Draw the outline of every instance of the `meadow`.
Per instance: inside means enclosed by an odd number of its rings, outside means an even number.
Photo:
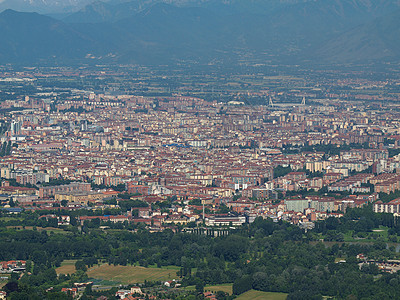
[[[105,264],[99,266],[95,266],[91,268],[87,271],[89,278],[93,278],[97,279],[108,280],[125,284],[143,283],[145,281],[167,281],[175,279],[178,279],[177,272],[177,268],[152,268],[154,267],[148,268],[137,266],[117,266]]]

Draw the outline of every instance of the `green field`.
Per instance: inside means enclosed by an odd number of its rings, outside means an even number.
[[[382,226],[380,226],[380,227],[373,230],[372,232],[364,234],[366,236],[364,237],[353,237],[353,231],[349,231],[344,234],[344,241],[347,242],[372,242],[376,241],[376,238],[381,238],[385,241],[388,241],[388,227]]]
[[[240,300],[284,300],[287,298],[287,294],[283,293],[265,292],[250,290],[240,295],[235,299]]]
[[[223,285],[218,285],[208,286],[208,284],[205,288],[204,286],[204,290],[207,291],[215,292],[222,291],[231,295],[232,293],[232,284],[221,284]]]
[[[176,279],[179,277],[176,274],[176,269],[162,268],[147,268],[136,266],[115,266],[106,264],[102,264],[104,265],[94,267],[89,269],[87,273],[90,278],[100,279],[105,280],[109,280],[126,284],[143,283],[145,280],[150,281],[164,281]]]
[[[204,287],[204,291],[210,291],[215,293],[219,291],[222,291],[231,295],[232,295],[232,283],[228,284],[214,285],[207,285]],[[193,285],[192,286],[188,286],[182,288],[185,290],[191,291],[195,290],[195,286]]]
[[[71,274],[75,273],[76,269],[75,268],[75,264],[77,260],[64,260],[61,264],[61,266],[60,267],[56,269],[57,274]]]
[[[0,289],[2,288],[7,284],[8,280],[9,279],[0,279]],[[6,274],[2,273],[0,277],[6,277],[10,278],[11,276],[11,274]]]
[[[39,232],[43,231],[47,231],[48,234],[50,234],[50,232],[62,234],[71,234],[71,232],[65,231],[65,230],[61,228],[49,227],[44,228],[40,227],[36,227],[36,230]],[[34,227],[32,226],[26,226],[25,228],[22,226],[6,226],[7,229],[26,230],[33,230]]]
[[[20,217],[9,217],[3,216],[5,217],[0,217],[0,220],[4,222],[15,221],[21,221],[24,219]]]

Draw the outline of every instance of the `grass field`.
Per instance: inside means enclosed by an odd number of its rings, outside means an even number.
[[[76,269],[75,268],[75,264],[77,260],[66,260],[62,262],[60,267],[56,269],[57,274],[71,274],[75,273]]]
[[[13,221],[19,221],[23,220],[23,218],[13,217],[0,217],[0,220],[4,222]]]
[[[287,294],[283,293],[265,292],[250,290],[240,295],[235,299],[238,300],[284,300],[287,298]]]
[[[232,294],[232,284],[225,284],[221,285],[207,286],[203,289],[206,291],[210,291],[215,292],[222,291],[226,293]]]
[[[38,232],[45,231],[49,234],[50,232],[64,234],[71,234],[71,232],[66,231],[61,228],[47,227],[48,228],[37,227],[36,229]],[[11,229],[22,230],[24,229],[23,226],[6,226],[6,228]],[[26,225],[25,230],[33,230],[33,226],[27,226]]]
[[[353,235],[353,231],[349,231],[344,234],[344,241],[347,242],[372,242],[376,241],[376,238],[379,237],[383,239],[383,240],[387,242],[388,240],[388,227],[383,226],[379,226],[381,227],[374,229],[372,233],[370,233],[366,234],[364,238],[356,238],[351,235]]]
[[[7,284],[8,280],[9,279],[0,279],[0,289],[2,288]],[[10,278],[11,274],[1,274],[0,277],[5,277]]]
[[[96,266],[88,270],[87,274],[91,278],[106,280],[109,280],[126,284],[141,283],[145,281],[164,281],[176,279],[179,277],[176,274],[176,269],[160,268],[147,268],[136,266],[116,266],[105,264],[100,266]]]
[[[204,291],[208,291],[215,292],[222,291],[231,295],[232,295],[232,284],[223,284],[219,285],[207,285],[204,287]],[[191,286],[189,286],[183,287],[183,289],[191,291],[195,290],[195,286],[193,285]]]

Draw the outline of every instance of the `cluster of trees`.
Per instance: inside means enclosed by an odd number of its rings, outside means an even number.
[[[52,178],[51,177],[48,183],[42,183],[43,186],[51,186],[64,185],[69,184],[73,181],[72,180],[60,178],[56,179]]]
[[[373,228],[377,228],[381,225],[391,228],[395,227],[397,222],[393,215],[388,213],[373,213],[371,205],[360,208],[348,209],[345,215],[341,218],[330,217],[330,218],[320,221],[315,222],[315,231],[319,233],[326,234],[330,231],[337,231],[342,233],[346,233],[350,230],[357,232],[371,232]]]
[[[2,143],[1,149],[0,152],[0,157],[2,157],[10,155],[11,153],[12,148],[11,141],[6,142]]]
[[[399,154],[400,154],[400,149],[388,148],[389,157],[393,157]]]
[[[362,144],[358,143],[342,144],[344,145],[328,144],[308,145],[304,146],[301,150],[301,152],[323,152],[328,155],[340,155],[341,150],[342,151],[348,151],[354,149],[368,149],[370,148],[368,142]]]
[[[9,124],[5,123],[3,123],[4,121],[0,123],[0,133],[1,137],[3,135],[7,132],[8,129],[9,131]],[[0,98],[1,100],[1,96]]]
[[[112,188],[114,191],[123,192],[126,190],[125,184],[112,185],[110,186],[102,184],[98,185],[99,184],[92,183],[91,186],[92,189],[101,189]]]
[[[396,190],[396,191],[389,193],[390,194],[380,192],[379,195],[379,200],[380,200],[385,203],[390,202],[390,201],[395,199],[400,198],[400,190]]]
[[[1,176],[1,180],[7,180],[9,182],[10,186],[25,187],[39,189],[36,185],[33,185],[29,183],[23,184],[18,183],[16,180],[17,179],[11,178],[2,178]]]
[[[287,175],[288,173],[292,172],[292,170],[290,166],[284,167],[280,165],[278,165],[278,166],[274,168],[273,173],[273,177],[276,178]]]
[[[300,148],[294,147],[290,144],[284,145],[282,149],[283,153],[287,153],[288,154],[292,153],[311,152],[323,152],[327,155],[340,155],[341,150],[342,151],[348,151],[352,149],[368,149],[370,148],[368,142],[362,144],[358,143],[353,143],[340,145],[332,144],[306,145]]]
[[[119,202],[116,198],[112,198],[114,199],[104,201],[104,204],[115,205],[117,205],[118,204],[122,211],[123,212],[125,212],[131,209],[131,208],[148,207],[148,203],[140,200],[119,200]]]

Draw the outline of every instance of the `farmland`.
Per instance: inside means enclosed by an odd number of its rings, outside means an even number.
[[[102,264],[104,265],[94,267],[89,269],[87,273],[90,279],[91,278],[114,281],[126,284],[141,283],[145,281],[166,281],[170,280],[177,279],[178,276],[176,274],[177,270],[173,268],[148,268],[137,266],[115,266],[106,264]]]
[[[240,295],[235,299],[240,300],[284,300],[287,298],[287,294],[283,293],[265,292],[250,290]]]

